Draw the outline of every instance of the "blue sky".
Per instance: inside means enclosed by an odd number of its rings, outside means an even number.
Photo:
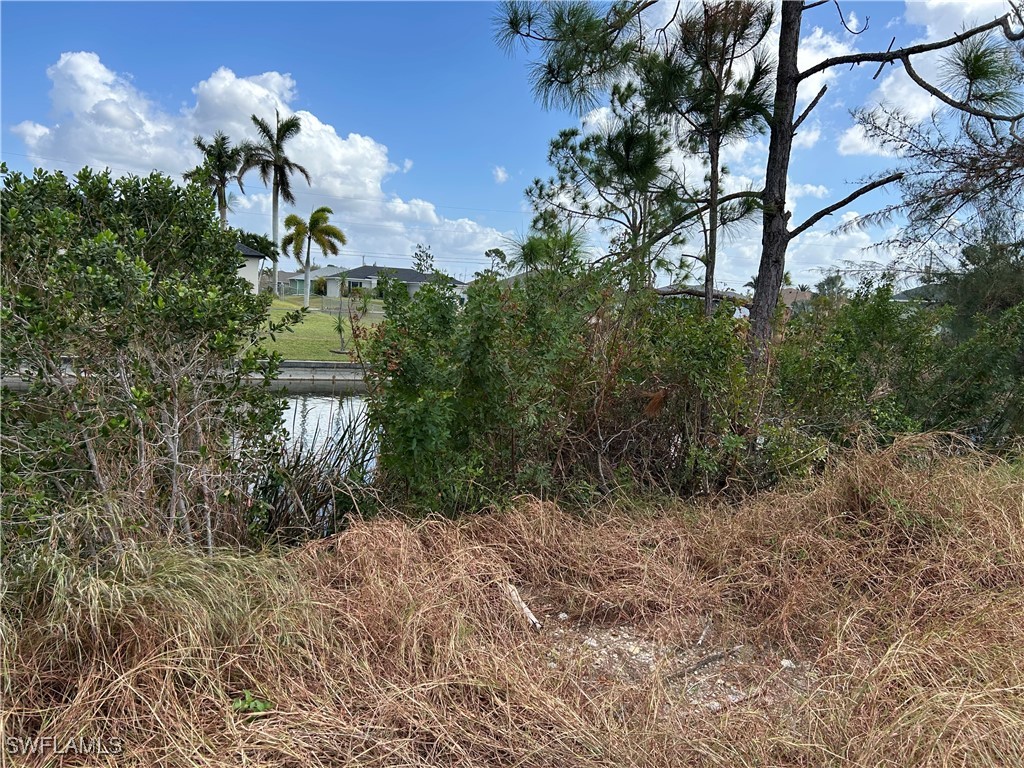
[[[349,235],[349,246],[334,263],[407,265],[415,243],[430,244],[441,269],[466,277],[487,264],[482,252],[522,233],[530,222],[522,191],[535,176],[547,176],[547,145],[559,129],[579,124],[582,116],[540,108],[529,88],[527,54],[509,57],[493,43],[491,3],[9,3],[0,4],[2,42],[0,124],[1,155],[12,169],[108,167],[118,173],[157,170],[176,176],[199,161],[190,139],[222,129],[235,139],[246,138],[250,112],[272,117],[275,107],[300,114],[306,127],[292,154],[313,173],[314,185],[297,184],[299,214],[326,203],[335,209],[334,221]],[[926,115],[931,103],[894,70],[872,82],[873,67],[833,73],[829,93],[807,123],[790,177],[795,221],[851,191],[850,183],[890,162],[852,132],[849,109],[882,96]],[[802,54],[808,63],[830,54],[886,47],[895,35],[898,45],[956,32],[967,20],[991,18],[1005,10],[1004,0],[963,3],[922,0],[915,2],[844,2],[848,20],[871,18],[868,32],[857,38],[845,32],[832,5],[805,14]],[[878,233],[828,234],[829,225],[820,226],[793,245],[791,267],[797,282],[817,282],[822,270],[845,259],[860,259]],[[756,269],[758,231],[754,229],[729,241],[720,273],[722,284],[738,288]],[[270,232],[269,196],[254,175],[235,203],[232,224],[258,232]],[[735,183],[760,184],[765,142],[756,140],[734,148],[729,159]],[[854,207],[863,213],[892,199],[880,192]]]

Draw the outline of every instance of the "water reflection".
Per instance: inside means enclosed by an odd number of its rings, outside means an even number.
[[[342,397],[319,395],[298,395],[287,398],[287,406],[282,416],[282,423],[289,435],[287,443],[292,444],[298,441],[310,448],[316,448],[328,441],[337,439],[349,425],[363,418],[366,412],[366,402],[363,396],[348,396]]]

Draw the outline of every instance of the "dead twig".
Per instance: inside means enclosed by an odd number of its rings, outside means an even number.
[[[507,582],[506,586],[508,593],[512,601],[519,609],[523,614],[529,623],[532,629],[539,632],[543,626],[520,596],[515,586]]]

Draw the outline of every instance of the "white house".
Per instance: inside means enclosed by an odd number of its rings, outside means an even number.
[[[254,293],[258,292],[260,275],[260,267],[262,260],[266,258],[265,255],[245,245],[236,243],[236,249],[244,258],[244,263],[238,268],[238,275],[248,281],[252,287]]]
[[[332,265],[310,271],[311,291],[311,295],[313,292],[313,287],[318,279],[325,278],[329,280],[333,277],[344,274],[345,270],[343,268]],[[302,295],[304,292],[305,274],[304,270],[300,270],[291,274],[288,280],[288,289],[286,293],[294,295]],[[332,295],[337,296],[337,294],[331,294],[328,281],[328,296]]]

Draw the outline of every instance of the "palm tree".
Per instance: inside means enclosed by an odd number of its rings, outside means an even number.
[[[232,147],[229,137],[219,130],[209,144],[201,135],[194,138],[194,144],[204,155],[203,164],[183,174],[185,181],[197,181],[214,190],[223,229],[228,227],[227,214],[230,207],[227,192],[228,184],[236,182],[244,195],[241,167],[245,151],[244,145]]]
[[[285,220],[285,226],[289,231],[282,242],[282,252],[286,254],[290,251],[295,258],[301,261],[303,246],[305,246],[304,306],[308,308],[310,297],[310,255],[311,245],[315,242],[324,255],[338,255],[340,245],[347,245],[347,238],[341,230],[327,221],[333,213],[331,208],[324,206],[313,211],[308,222],[296,214],[290,214]]]
[[[742,286],[756,291],[759,284],[758,275],[753,275],[749,281]],[[792,278],[790,272],[787,270],[784,274],[783,283],[786,286],[792,286],[793,284]]]
[[[279,112],[275,111],[276,127],[272,128],[266,121],[253,114],[251,119],[259,135],[258,142],[246,142],[243,146],[243,160],[239,173],[240,177],[250,170],[257,169],[263,184],[272,186],[272,236],[275,244],[279,243],[279,200],[283,199],[287,204],[295,204],[295,198],[290,185],[290,176],[295,173],[301,174],[311,186],[311,179],[307,170],[286,156],[284,146],[287,141],[297,135],[301,128],[300,117],[293,115],[281,121]],[[274,292],[278,294],[278,266],[275,260],[274,269]],[[308,306],[308,283],[307,279],[307,302]]]

